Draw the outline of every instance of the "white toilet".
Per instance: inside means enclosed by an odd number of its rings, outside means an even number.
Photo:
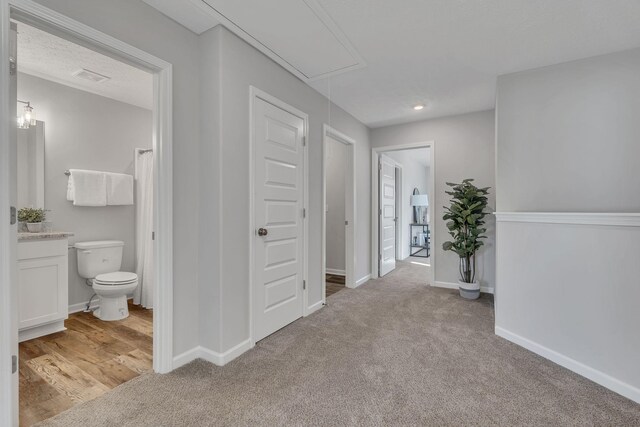
[[[128,317],[127,295],[133,292],[138,284],[138,278],[135,273],[119,271],[121,266],[124,242],[113,240],[78,242],[74,245],[77,251],[78,272],[80,276],[91,281],[92,287],[99,298],[99,308],[93,312],[95,316],[104,321],[120,320]]]

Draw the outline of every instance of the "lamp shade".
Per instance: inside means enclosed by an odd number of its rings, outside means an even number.
[[[414,195],[411,195],[410,202],[412,207],[413,206],[428,206],[428,195],[426,194],[418,194]]]

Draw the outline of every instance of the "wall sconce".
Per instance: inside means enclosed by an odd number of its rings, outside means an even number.
[[[27,104],[23,108],[22,114],[17,117],[17,127],[20,129],[27,129],[31,126],[36,126],[36,121],[35,114],[32,106],[31,108],[30,102],[17,100],[18,103]]]

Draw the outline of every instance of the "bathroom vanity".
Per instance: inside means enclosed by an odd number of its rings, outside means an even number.
[[[68,316],[68,239],[74,233],[64,232],[43,232],[41,233],[18,233],[17,258],[18,263],[19,337],[20,342],[57,332],[65,330],[64,321]]]

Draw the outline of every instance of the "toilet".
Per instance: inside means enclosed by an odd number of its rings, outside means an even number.
[[[99,308],[93,312],[94,316],[105,321],[111,321],[120,320],[128,317],[127,295],[131,294],[138,285],[138,278],[135,273],[119,271],[121,267],[124,242],[116,240],[77,242],[74,246],[77,251],[78,274],[88,280],[99,299]]]

